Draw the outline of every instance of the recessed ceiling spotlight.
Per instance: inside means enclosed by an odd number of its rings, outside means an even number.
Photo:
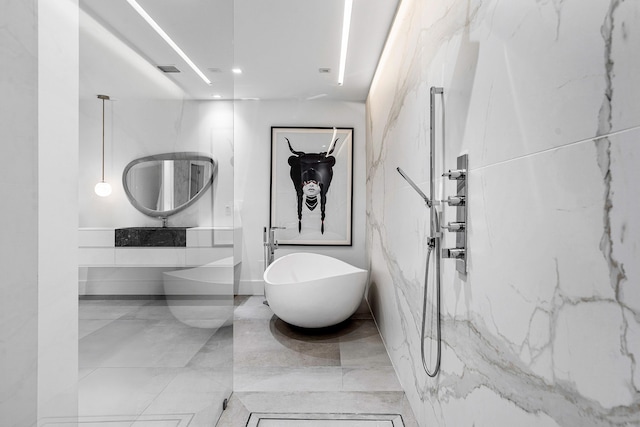
[[[219,94],[215,94],[211,96],[215,99],[220,99],[223,97]]]
[[[246,98],[241,98],[242,101],[259,101],[260,99],[261,98],[253,97],[244,97]]]
[[[221,68],[212,67],[207,69],[209,70],[209,71],[214,73],[218,73],[222,72]]]
[[[231,71],[235,74],[242,74],[242,69],[238,68],[233,68]]]
[[[318,72],[322,74],[323,73],[331,73],[331,68],[320,68],[319,67]]]

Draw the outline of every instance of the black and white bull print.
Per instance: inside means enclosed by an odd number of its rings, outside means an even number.
[[[288,157],[288,163],[290,166],[290,176],[296,191],[297,199],[298,229],[300,234],[302,226],[302,217],[303,201],[309,210],[313,211],[318,206],[318,195],[320,198],[321,220],[321,233],[324,234],[324,227],[326,200],[328,191],[333,177],[333,167],[337,160],[331,155],[335,148],[338,138],[331,145],[328,152],[312,153],[306,153],[294,150],[288,138],[285,138],[288,144],[290,151],[295,155]]]

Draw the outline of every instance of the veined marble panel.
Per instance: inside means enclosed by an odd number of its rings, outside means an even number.
[[[637,168],[623,166],[613,179],[619,178],[622,202],[612,209],[613,251],[608,260],[603,254],[604,185],[597,161],[596,141],[588,142],[470,172],[469,274],[465,277],[455,272],[452,261],[442,260],[443,277],[442,284],[443,353],[442,372],[438,380],[428,379],[421,368],[419,340],[427,225],[423,207],[406,204],[407,210],[388,209],[383,212],[384,227],[379,227],[376,212],[369,212],[372,268],[372,307],[402,383],[422,424],[446,422],[461,426],[475,419],[456,408],[464,402],[490,407],[511,421],[518,408],[524,425],[616,425],[617,421],[640,424],[640,416],[634,408],[638,403],[638,373],[635,364],[640,347],[637,301],[637,244],[640,234],[629,220],[635,211],[630,205],[637,204],[638,191],[625,183]],[[612,150],[627,153],[616,161],[631,163],[640,151],[640,131],[611,137]],[[496,418],[487,418],[485,425],[495,425]]]
[[[640,145],[640,62],[637,55],[640,3],[594,0],[587,9],[577,0],[543,2],[520,0],[507,2],[449,1],[434,3],[405,0],[401,8],[367,102],[367,244],[371,275],[369,301],[395,368],[420,425],[533,426],[585,426],[640,425],[640,369],[636,365],[640,351],[640,253],[640,228],[634,220],[640,208],[639,171]],[[443,370],[435,380],[425,376],[420,358],[420,332],[429,218],[423,202],[395,171],[399,165],[429,195],[429,86],[444,86],[444,97],[437,97],[437,128],[436,176],[455,165],[456,155],[469,153],[469,260],[467,276],[458,275],[451,260],[442,260]],[[434,367],[433,288],[429,288],[427,362]],[[453,194],[453,184],[437,179],[435,200]],[[440,206],[441,224],[453,219],[454,209]],[[455,236],[445,232],[443,248],[453,246]]]
[[[370,99],[384,99],[383,103],[368,103],[374,120],[383,121],[371,130],[374,142],[384,139],[391,144],[382,148],[385,152],[402,143],[397,134],[391,141],[389,132],[402,130],[403,134],[414,132],[426,123],[428,133],[428,105],[414,109],[410,104],[428,101],[429,86],[445,87],[447,120],[446,125],[447,140],[452,152],[466,150],[475,159],[477,167],[595,137],[599,130],[597,121],[605,94],[618,87],[628,93],[620,98],[623,113],[614,118],[610,131],[618,131],[637,126],[640,109],[637,94],[640,78],[633,70],[639,67],[637,55],[633,55],[635,36],[631,30],[635,14],[635,6],[616,1],[592,0],[587,11],[581,1],[537,2],[522,0],[506,2],[489,2],[449,0],[438,5],[427,2],[406,1],[399,14],[398,23],[390,39],[393,47],[388,48],[373,85]],[[416,111],[410,128],[401,125],[409,119],[403,111]]]

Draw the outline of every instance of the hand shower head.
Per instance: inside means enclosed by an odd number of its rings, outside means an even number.
[[[396,168],[399,173],[410,185],[424,200],[427,206],[430,208],[432,207],[432,203],[431,201],[418,187],[404,172],[400,167]]]

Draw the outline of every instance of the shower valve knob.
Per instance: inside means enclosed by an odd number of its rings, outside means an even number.
[[[456,180],[465,179],[466,175],[466,171],[465,169],[462,169],[458,170],[450,170],[447,172],[443,174],[443,176],[447,176],[450,180]]]
[[[465,259],[465,256],[466,252],[464,248],[454,248],[450,249],[442,249],[442,258],[461,259]]]
[[[443,229],[446,229],[451,232],[460,232],[465,230],[465,223],[463,222],[449,222],[447,226],[442,226]]]
[[[460,206],[465,205],[465,197],[463,196],[451,196],[453,197],[448,197],[444,202],[448,203],[450,207],[451,206]]]

